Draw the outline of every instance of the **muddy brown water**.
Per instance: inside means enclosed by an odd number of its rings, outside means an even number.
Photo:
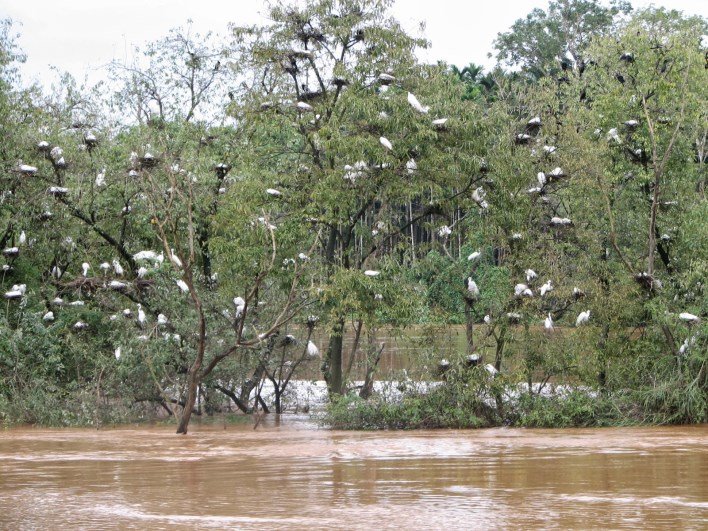
[[[189,436],[175,436],[172,427],[148,427],[100,430],[72,429],[11,429],[0,432],[0,529],[374,529],[406,527],[410,529],[506,529],[510,528],[583,529],[708,529],[708,425],[689,427],[555,430],[494,429],[473,431],[341,432],[319,429],[305,417],[268,418],[255,432],[252,426],[194,426]]]

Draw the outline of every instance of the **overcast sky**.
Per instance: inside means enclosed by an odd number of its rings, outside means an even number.
[[[170,28],[185,24],[188,19],[192,19],[194,30],[203,33],[210,30],[225,34],[228,22],[247,24],[260,22],[265,9],[263,0],[0,0],[0,18],[9,17],[19,23],[16,29],[21,35],[19,42],[28,59],[22,70],[26,82],[32,80],[47,81],[48,67],[52,65],[82,80],[86,73],[91,81],[103,78],[102,67],[113,59],[125,60],[133,46],[163,37]],[[516,19],[523,17],[535,7],[547,7],[547,0],[505,0],[489,1],[457,0],[397,0],[392,12],[409,31],[417,32],[417,26],[423,20],[427,26],[424,35],[432,42],[432,47],[422,59],[432,61],[440,59],[461,66],[473,62],[490,67],[495,63],[487,57],[497,33],[507,30]],[[632,0],[635,8],[656,4],[708,17],[708,0]]]

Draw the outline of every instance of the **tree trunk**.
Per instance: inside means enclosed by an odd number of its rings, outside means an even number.
[[[187,390],[187,396],[176,433],[179,434],[187,434],[189,422],[195,405],[199,383],[198,366],[193,366],[188,373]]]
[[[330,398],[342,394],[342,357],[343,345],[344,319],[340,318],[335,325],[333,333],[330,337],[327,353],[327,369],[325,373],[325,378],[327,382]]]
[[[467,352],[470,356],[474,351],[473,326],[474,322],[473,309],[473,301],[465,297],[465,308],[466,330]]]

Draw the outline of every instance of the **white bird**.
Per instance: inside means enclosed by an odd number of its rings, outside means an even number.
[[[700,321],[699,317],[693,314],[687,312],[683,312],[679,314],[679,318],[684,321],[692,323],[696,323]]]
[[[48,322],[53,321],[54,319],[54,313],[51,311],[47,311],[43,316],[43,321]]]
[[[302,261],[309,261],[309,256],[302,252],[298,254],[298,258]]]
[[[25,231],[21,231],[21,232],[18,239],[18,245],[24,245],[26,242],[26,235]]]
[[[155,251],[149,250],[145,250],[134,254],[133,259],[137,261],[144,260],[153,260],[153,261],[157,259],[157,254]]]
[[[127,286],[127,284],[123,282],[115,280],[113,280],[109,282],[108,286],[110,289],[119,290],[125,289]]]
[[[74,329],[79,330],[85,329],[88,328],[88,324],[82,321],[77,321],[73,326]]]
[[[541,297],[544,297],[546,293],[547,293],[553,290],[553,287],[552,282],[549,278],[546,283],[541,286],[539,290]]]
[[[607,141],[612,140],[619,144],[622,142],[619,136],[618,132],[616,128],[613,128],[608,131],[607,136]]]
[[[552,317],[550,313],[548,313],[548,317],[544,320],[544,328],[549,331],[551,331],[554,329]]]
[[[517,284],[516,284],[514,288],[514,292],[516,297],[521,297],[525,296],[529,297],[533,297],[533,293],[531,289],[525,284],[521,283]]]
[[[477,250],[479,251],[475,251],[472,253],[467,257],[468,261],[472,261],[475,260],[481,256],[481,251]]]
[[[423,114],[427,114],[429,110],[429,107],[424,107],[419,101],[416,96],[409,92],[408,91],[407,99],[410,105],[417,111]]]
[[[76,300],[69,303],[70,306],[79,307],[79,306],[83,306],[85,305],[84,301],[80,300]]]
[[[374,300],[383,300],[383,295],[380,293],[376,293],[374,296]]]
[[[60,306],[64,304],[64,300],[62,298],[58,297],[57,297],[52,300],[52,304],[58,306]]]
[[[448,118],[439,118],[441,119],[436,119],[432,121],[432,125],[436,127],[442,128],[446,123],[448,120]]]
[[[245,308],[245,300],[241,297],[236,297],[232,300],[236,308],[235,316],[237,319],[241,317]]]
[[[104,262],[100,264],[99,267],[103,272],[105,274],[109,271],[111,266],[110,265],[108,262]]]
[[[5,298],[10,300],[14,299],[18,299],[22,297],[24,295],[18,290],[13,290],[15,289],[5,292],[4,296]]]
[[[468,292],[471,296],[475,298],[479,296],[480,292],[478,287],[475,281],[470,277],[468,277],[467,282],[467,288]]]
[[[137,274],[138,278],[143,278],[147,275],[148,271],[148,269],[143,266],[142,266],[138,268]]]
[[[414,174],[418,168],[417,164],[415,160],[411,158],[407,161],[406,165],[406,169],[408,174]]]
[[[127,308],[122,311],[122,312],[125,318],[131,318],[132,316],[132,310],[131,310],[128,308]]]
[[[511,237],[513,241],[514,240],[519,240],[523,239],[523,234],[521,233],[513,233]]]
[[[50,157],[54,160],[56,160],[63,156],[63,151],[61,147],[57,146],[53,147],[50,152]]]
[[[170,249],[170,260],[176,267],[181,269],[183,264],[179,257],[175,254],[174,249]]]
[[[364,270],[364,275],[371,277],[375,277],[379,275],[380,275],[380,271],[374,270],[366,270],[365,272]]]
[[[452,229],[449,226],[445,225],[438,230],[438,233],[440,237],[444,237],[448,236],[452,233]]]
[[[307,354],[309,358],[313,358],[318,357],[320,356],[320,352],[318,348],[312,341],[308,341],[307,348]]]
[[[313,107],[310,105],[304,102],[300,101],[298,101],[296,105],[297,109],[301,110],[302,111],[312,111]]]
[[[579,314],[576,320],[576,327],[581,325],[584,324],[588,323],[590,316],[590,310],[586,310],[588,311],[584,311]]]
[[[544,186],[547,184],[547,179],[544,172],[538,172],[537,176],[537,180],[542,188]]]
[[[97,187],[101,187],[105,185],[105,176],[106,168],[103,168],[97,175],[95,181],[95,186]]]
[[[165,325],[168,323],[168,319],[167,318],[164,314],[160,313],[159,313],[157,317],[157,324],[160,325]]]
[[[121,356],[121,348],[119,347],[117,347],[114,352],[114,357],[115,355],[116,360],[120,360]]]
[[[140,326],[144,326],[146,322],[146,317],[145,313],[142,308],[141,304],[138,304],[138,315],[137,319]]]
[[[282,194],[279,190],[271,188],[268,188],[266,191],[267,194],[273,196],[277,197],[282,195]]]
[[[631,119],[624,122],[624,125],[629,128],[634,128],[638,126],[639,124],[639,122],[638,121],[634,119]]]
[[[527,282],[530,282],[538,277],[537,273],[533,270],[528,268],[525,272]]]
[[[390,83],[396,80],[396,79],[393,75],[386,73],[380,73],[377,79],[383,83]]]
[[[488,314],[484,316],[483,320],[485,324],[490,324],[492,320],[490,314],[489,316]]]
[[[82,272],[84,277],[87,277],[88,272],[90,268],[90,264],[88,262],[84,262],[83,264],[82,262]]]
[[[36,174],[38,170],[36,167],[28,165],[22,164],[20,164],[18,170],[19,168],[19,172],[25,175],[32,175]]]
[[[389,150],[393,150],[393,146],[391,142],[385,137],[381,136],[380,139],[379,139],[382,146]]]
[[[555,216],[551,218],[550,223],[554,225],[564,226],[571,225],[572,221],[568,218],[561,218],[559,217]]]
[[[495,376],[499,371],[491,364],[487,364],[485,365],[485,369],[491,376]]]
[[[535,116],[527,122],[527,125],[532,126],[540,126],[542,122],[541,123],[541,119],[539,116]]]
[[[124,271],[121,265],[118,260],[113,260],[112,264],[114,269],[114,273],[118,276],[122,276],[124,273]]]
[[[551,176],[556,177],[560,177],[565,175],[563,171],[560,167],[555,167],[550,173]]]
[[[187,293],[189,290],[189,288],[187,284],[181,279],[180,279],[176,281],[176,283],[179,288],[183,293]]]

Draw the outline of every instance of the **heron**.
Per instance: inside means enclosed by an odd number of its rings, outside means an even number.
[[[272,196],[277,197],[281,196],[283,194],[279,190],[271,188],[268,188],[266,191],[267,194]]]
[[[180,279],[176,281],[176,283],[179,288],[183,293],[187,293],[189,290],[189,288],[187,284],[181,279]]]
[[[118,276],[123,276],[124,272],[123,268],[117,259],[114,259],[112,262],[114,273]]]
[[[25,231],[21,231],[21,232],[18,239],[18,245],[21,246],[25,244],[27,239]]]
[[[468,277],[467,282],[467,289],[470,296],[474,298],[478,297],[480,293],[480,291],[475,281],[470,277]]]
[[[546,293],[547,293],[553,290],[553,287],[552,282],[549,278],[546,283],[541,286],[539,290],[541,297],[544,297]]]
[[[138,314],[137,318],[138,322],[141,327],[145,325],[147,320],[146,321],[146,316],[141,304],[138,304]]]
[[[233,299],[233,303],[236,307],[235,316],[237,319],[241,317],[245,309],[246,302],[245,301],[242,297],[236,297]]]
[[[481,251],[478,250],[473,252],[467,257],[468,262],[469,261],[473,261],[480,257],[481,255]]]
[[[108,287],[111,289],[120,291],[121,290],[125,289],[128,285],[127,283],[116,280],[113,280],[109,282]]]
[[[590,314],[591,314],[590,310],[589,310],[581,312],[577,317],[576,320],[576,327],[580,326],[589,322]]]
[[[445,225],[438,230],[438,233],[440,237],[444,237],[448,236],[452,233],[452,229],[449,226]]]
[[[183,265],[181,260],[180,259],[175,253],[173,248],[171,248],[170,251],[170,257],[169,255],[170,260],[176,267],[181,269]]]
[[[548,313],[548,315],[544,321],[544,328],[548,331],[553,331],[554,327],[553,319],[552,318],[551,313]]]
[[[527,282],[531,282],[532,281],[538,277],[537,273],[533,270],[528,268],[525,272]]]
[[[375,277],[380,275],[380,271],[374,270],[366,270],[365,272],[364,270],[364,275],[370,277]]]
[[[514,293],[516,297],[533,297],[533,293],[531,289],[527,285],[522,283],[517,283],[514,288]]]
[[[698,323],[701,319],[697,316],[688,312],[683,312],[679,314],[679,318],[684,321],[688,323]]]
[[[83,262],[82,265],[82,273],[84,277],[87,277],[89,269],[90,269],[90,264],[87,262]]]
[[[54,320],[54,313],[51,311],[49,311],[45,313],[42,318],[44,322],[50,322]]]
[[[313,358],[318,357],[320,356],[320,352],[318,347],[312,341],[308,341],[307,348],[307,354],[309,358]]]
[[[414,109],[422,114],[427,114],[430,108],[426,106],[425,107],[421,104],[415,95],[409,92],[408,91],[407,98],[408,102]]]
[[[30,165],[20,164],[18,169],[21,174],[28,175],[34,175],[37,173],[38,169],[35,167]]]
[[[157,317],[157,324],[160,325],[165,325],[168,323],[168,319],[167,318],[164,314],[160,313],[159,313]]]
[[[382,146],[391,151],[393,150],[393,145],[386,137],[382,136],[379,139],[379,140]]]

